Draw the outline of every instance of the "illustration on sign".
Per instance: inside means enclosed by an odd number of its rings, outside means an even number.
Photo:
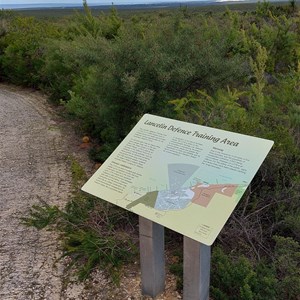
[[[108,159],[81,189],[85,191],[176,231],[207,245],[211,245],[224,225],[274,143],[271,141],[221,130],[183,122],[146,114],[142,118]]]
[[[191,203],[199,205],[206,208],[216,193],[226,196],[230,198],[235,194],[239,187],[242,188],[246,188],[246,185],[232,184],[210,184],[202,182],[198,182],[189,187],[184,187],[184,183],[190,179],[190,178],[199,168],[198,166],[185,164],[170,164],[168,167],[170,189],[166,190],[149,192],[126,206],[128,210],[140,203],[158,210],[163,211],[178,210],[183,209]]]

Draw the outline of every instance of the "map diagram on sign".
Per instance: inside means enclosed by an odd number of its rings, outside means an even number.
[[[194,183],[197,174],[199,170],[199,166],[188,164],[169,164],[168,166],[169,190],[157,190],[148,192],[144,195],[133,201],[125,207],[130,210],[136,206],[142,204],[148,207],[153,208],[159,211],[167,211],[182,210],[192,203],[200,206],[206,208],[216,194],[220,194],[226,198],[231,199],[234,195],[239,193],[240,189],[245,189],[247,185],[243,184],[220,183],[212,184],[205,182],[198,181]]]

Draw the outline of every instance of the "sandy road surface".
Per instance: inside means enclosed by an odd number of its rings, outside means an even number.
[[[59,299],[62,289],[62,284],[60,278],[64,269],[58,263],[56,268],[52,268],[58,256],[56,238],[53,233],[41,232],[20,225],[20,217],[31,205],[38,203],[40,199],[52,204],[63,203],[67,198],[70,189],[69,174],[67,169],[66,160],[62,147],[62,138],[59,131],[55,129],[55,121],[50,118],[49,114],[40,102],[38,107],[34,106],[34,97],[23,96],[1,86],[0,97],[0,202],[0,299]]]
[[[40,200],[63,207],[71,194],[71,177],[68,159],[68,155],[73,155],[88,172],[92,173],[92,164],[87,158],[86,150],[80,150],[80,140],[62,118],[58,117],[53,109],[39,93],[0,84],[0,300],[28,300],[33,299],[66,300],[77,299],[126,300],[149,299],[140,295],[140,277],[138,264],[125,270],[120,287],[113,286],[105,276],[101,270],[95,271],[91,279],[79,284],[76,279],[67,274],[65,266],[67,262],[58,259],[62,254],[56,233],[44,230],[38,231],[33,228],[28,228],[20,224],[20,218],[34,204],[38,204]],[[169,277],[166,290],[157,300],[166,300],[181,299],[175,289],[175,279]]]
[[[0,296],[0,300],[19,299],[83,299],[84,284],[71,283],[65,278],[63,261],[57,259],[62,256],[56,234],[52,232],[38,231],[33,228],[28,228],[20,224],[20,217],[33,205],[42,200],[48,203],[63,206],[70,195],[71,187],[71,177],[67,157],[72,150],[61,130],[64,126],[41,95],[35,92],[17,89],[4,85],[0,85]]]

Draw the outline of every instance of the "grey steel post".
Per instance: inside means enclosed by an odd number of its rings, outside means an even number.
[[[210,271],[211,251],[211,247],[207,246],[185,236],[184,237],[184,242],[183,275],[183,300],[209,300]]]
[[[142,294],[150,296],[154,298],[165,290],[165,266],[164,243],[164,227],[147,219],[143,217],[139,216],[139,231],[140,253],[141,270],[142,282]]]

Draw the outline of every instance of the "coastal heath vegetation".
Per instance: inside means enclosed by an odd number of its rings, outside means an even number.
[[[97,145],[90,153],[92,158],[100,162],[104,161],[145,112],[273,140],[274,146],[218,238],[213,248],[211,284],[212,299],[299,299],[300,291],[300,123],[300,14],[296,2],[278,5],[260,1],[253,10],[241,11],[204,12],[188,7],[170,10],[142,12],[133,11],[122,18],[116,9],[95,16],[84,0],[84,9],[69,17],[50,20],[26,17],[7,11],[0,11],[0,80],[40,89],[49,95],[50,100],[58,105],[63,105],[70,116],[79,121],[81,131],[89,134]],[[66,238],[65,249],[82,268],[81,278],[85,278],[93,268],[106,261],[115,270],[124,257],[121,249],[131,252],[134,242],[129,236],[120,240],[117,231],[127,224],[136,224],[136,219],[126,212],[115,211],[102,205],[100,200],[93,200],[77,195],[63,211],[50,207],[34,208],[27,220],[27,224],[39,227],[39,219],[44,222],[41,227],[48,223],[64,229]],[[171,255],[179,256],[178,265],[174,264],[171,269],[177,274],[180,287],[182,268],[178,244],[170,249]],[[101,242],[104,238],[119,255],[115,258],[102,256]],[[71,225],[59,226],[65,218],[70,225],[74,220],[74,232]]]

